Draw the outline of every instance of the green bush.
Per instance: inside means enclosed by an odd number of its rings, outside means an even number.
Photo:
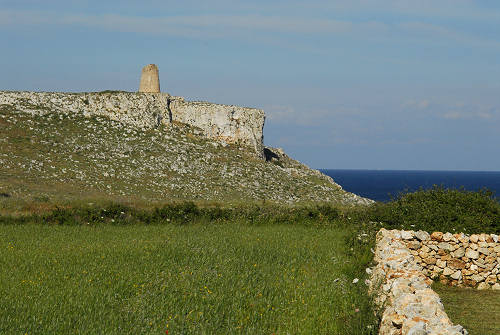
[[[384,223],[388,228],[452,232],[479,233],[500,233],[500,204],[491,191],[484,189],[475,192],[462,189],[447,189],[441,186],[435,186],[427,191],[422,189],[413,193],[401,194],[395,199],[388,203],[378,203],[368,209],[367,214],[370,220]]]

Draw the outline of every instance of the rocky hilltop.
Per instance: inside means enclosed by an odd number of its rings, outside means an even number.
[[[125,92],[63,93],[0,92],[0,189],[3,197],[23,199],[65,199],[100,198],[112,200],[133,199],[148,201],[194,200],[199,201],[271,201],[292,203],[308,201],[335,202],[341,204],[368,204],[372,202],[345,191],[329,177],[288,157],[281,149],[264,148],[262,131],[264,123],[264,112],[256,109],[189,101],[163,93],[129,93]]]
[[[251,147],[258,155],[262,156],[263,150],[263,129],[265,117],[263,111],[258,109],[204,102],[195,102],[187,101],[181,97],[176,97],[166,93],[142,93],[120,92],[70,93],[26,92],[0,92],[0,104],[11,106],[17,110],[38,113],[45,111],[51,111],[61,113],[80,113],[85,116],[96,115],[105,116],[109,118],[143,130],[154,129],[161,125],[168,125],[175,122],[185,123],[195,127],[206,137],[240,145]]]

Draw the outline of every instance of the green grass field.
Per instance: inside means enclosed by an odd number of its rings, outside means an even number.
[[[347,232],[333,226],[301,225],[251,225],[243,223],[210,223],[182,225],[89,225],[65,226],[32,224],[0,225],[0,334],[166,334],[209,334],[249,333],[256,334],[375,334],[377,326],[363,280],[364,258],[349,248]],[[356,276],[361,280],[356,284],[351,283]]]
[[[433,288],[440,296],[446,311],[452,322],[460,324],[468,330],[470,335],[496,335],[500,334],[500,292],[490,291],[482,291],[465,288],[450,287],[438,283],[434,283]]]

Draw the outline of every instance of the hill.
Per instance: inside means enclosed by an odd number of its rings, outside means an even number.
[[[38,201],[59,203],[92,199],[149,203],[181,200],[231,202],[266,201],[291,203],[317,201],[344,204],[367,204],[371,201],[345,191],[330,178],[290,158],[279,149],[265,148],[262,153],[258,152],[259,143],[232,142],[218,133],[212,136],[202,127],[173,120],[169,104],[182,104],[183,100],[167,98],[166,112],[171,114],[166,122],[147,122],[139,117],[130,117],[130,112],[113,111],[100,109],[93,112],[77,106],[89,105],[89,98],[106,102],[139,100],[150,95],[134,93],[84,93],[78,94],[52,93],[0,92],[0,193],[5,201],[18,202]],[[71,102],[72,109],[56,103],[60,97]],[[143,110],[159,119],[157,112],[146,106]]]

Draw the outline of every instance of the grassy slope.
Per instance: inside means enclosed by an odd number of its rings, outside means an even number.
[[[12,110],[10,106],[2,105],[0,109],[0,165],[0,193],[11,195],[10,203],[4,199],[2,207],[37,207],[36,202],[61,203],[67,201],[80,201],[101,199],[139,203],[150,203],[177,200],[240,202],[269,200],[279,202],[316,201],[349,202],[347,193],[324,177],[291,160],[280,163],[284,167],[256,158],[251,152],[236,146],[223,147],[219,144],[193,135],[189,128],[177,126],[146,131],[135,129],[104,117],[85,117],[78,113],[57,114],[46,111],[42,117]]]
[[[0,225],[0,333],[57,334],[69,333],[142,334],[178,333],[204,334],[250,333],[255,334],[369,334],[375,332],[376,326],[362,280],[357,284],[352,284],[353,277],[364,273],[359,254],[353,254],[345,242],[346,232],[332,226],[276,225],[251,225],[235,222],[223,224],[170,225],[86,226]]]
[[[440,295],[446,311],[452,321],[456,323],[460,324],[468,330],[470,335],[496,335],[500,334],[500,292],[492,291],[481,291],[465,288],[449,287],[437,283],[433,285],[433,289]]]

